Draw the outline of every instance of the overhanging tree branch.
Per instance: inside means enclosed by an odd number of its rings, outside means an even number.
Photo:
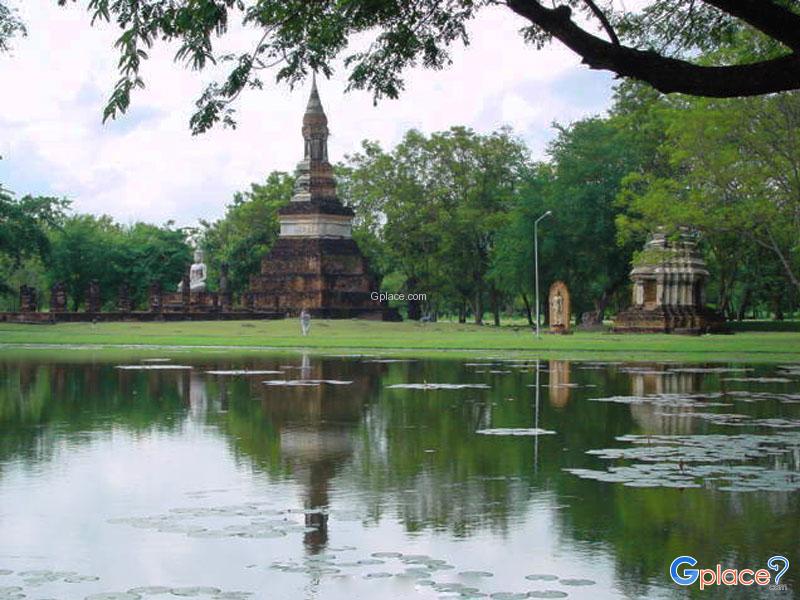
[[[620,45],[619,39],[610,22],[604,13],[598,7],[593,0],[584,0],[584,2],[598,19],[609,37],[612,43],[616,45]]]
[[[800,52],[800,15],[776,3],[772,0],[703,0],[704,2],[746,22],[776,40],[780,41],[795,52]]]
[[[626,46],[613,44],[585,31],[572,20],[570,7],[564,6],[549,9],[536,0],[506,0],[509,8],[556,38],[582,57],[584,63],[593,69],[609,70],[621,76],[634,78],[648,83],[663,93],[679,92],[697,96],[720,97],[751,96],[790,90],[800,88],[800,53],[788,54],[774,59],[733,66],[701,66],[682,60],[663,56],[654,52],[640,50]],[[742,3],[747,0],[712,0],[721,3]],[[761,2],[773,4],[767,0]]]

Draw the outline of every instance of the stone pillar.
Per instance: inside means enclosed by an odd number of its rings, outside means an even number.
[[[132,311],[132,301],[130,295],[130,286],[126,283],[122,283],[119,287],[118,293],[117,310],[122,313],[128,313]]]
[[[161,283],[155,282],[149,286],[148,295],[148,304],[150,312],[159,313],[162,311],[162,292]]]
[[[63,282],[57,282],[51,287],[50,304],[50,313],[61,313],[66,311],[67,307],[67,300],[66,287]]]
[[[26,285],[22,285],[20,288],[20,312],[37,312],[38,308],[37,295],[36,289]]]
[[[86,312],[91,313],[98,313],[101,309],[101,300],[100,285],[98,280],[94,279],[91,280],[87,291]]]

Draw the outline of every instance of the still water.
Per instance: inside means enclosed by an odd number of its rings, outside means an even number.
[[[540,361],[530,359],[402,360],[363,356],[160,354],[117,360],[67,351],[59,358],[25,358],[0,352],[0,598],[123,600],[152,597],[345,599],[512,598],[792,598],[800,577],[800,365],[722,365]],[[703,567],[763,568],[771,555],[784,555],[792,564],[781,580],[787,591],[748,588],[680,589],[668,577],[669,562],[681,554],[692,554]]]

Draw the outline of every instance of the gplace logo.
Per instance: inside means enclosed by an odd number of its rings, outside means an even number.
[[[701,590],[706,587],[716,585],[735,586],[739,585],[746,586],[756,585],[763,586],[769,585],[771,589],[785,589],[785,585],[781,586],[780,579],[788,569],[790,563],[786,557],[777,555],[770,558],[767,562],[768,569],[740,569],[724,568],[718,563],[715,569],[700,569],[694,568],[698,562],[694,557],[686,555],[675,558],[670,566],[670,576],[675,583],[682,586],[690,586],[699,581],[699,586]],[[774,582],[770,571],[776,572]]]

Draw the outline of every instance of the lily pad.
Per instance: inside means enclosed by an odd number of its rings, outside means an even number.
[[[479,383],[467,383],[463,384],[441,383],[415,383],[393,384],[386,387],[390,389],[410,389],[433,390],[441,390],[445,389],[449,390],[466,389],[490,389],[490,385]]]
[[[720,435],[656,436],[634,435],[620,436],[616,440],[633,443],[633,447],[590,450],[586,452],[604,459],[618,461],[625,460],[634,462],[623,466],[611,466],[605,471],[585,469],[564,469],[578,477],[625,484],[630,487],[700,487],[700,482],[722,484],[717,488],[723,491],[800,491],[800,479],[790,467],[800,445],[800,432],[781,432],[770,435]],[[773,459],[777,456],[785,456],[789,462],[789,468],[774,465],[774,459],[765,464],[745,464],[747,460]]]
[[[563,585],[570,586],[589,586],[594,585],[597,583],[592,580],[583,578],[563,578],[558,581]]]
[[[125,370],[192,370],[193,366],[183,365],[159,364],[148,364],[144,365],[140,364],[138,365],[121,365],[115,366],[116,369]]]
[[[551,435],[556,433],[555,431],[538,428],[494,428],[492,429],[487,429],[477,430],[476,433],[482,435],[511,436],[530,436]]]
[[[206,374],[218,376],[230,376],[253,375],[270,375],[283,374],[283,371],[277,370],[208,370]]]
[[[209,587],[198,586],[194,587],[188,587],[174,588],[170,591],[173,595],[190,597],[194,596],[213,595],[219,594],[223,590],[213,587]]]

